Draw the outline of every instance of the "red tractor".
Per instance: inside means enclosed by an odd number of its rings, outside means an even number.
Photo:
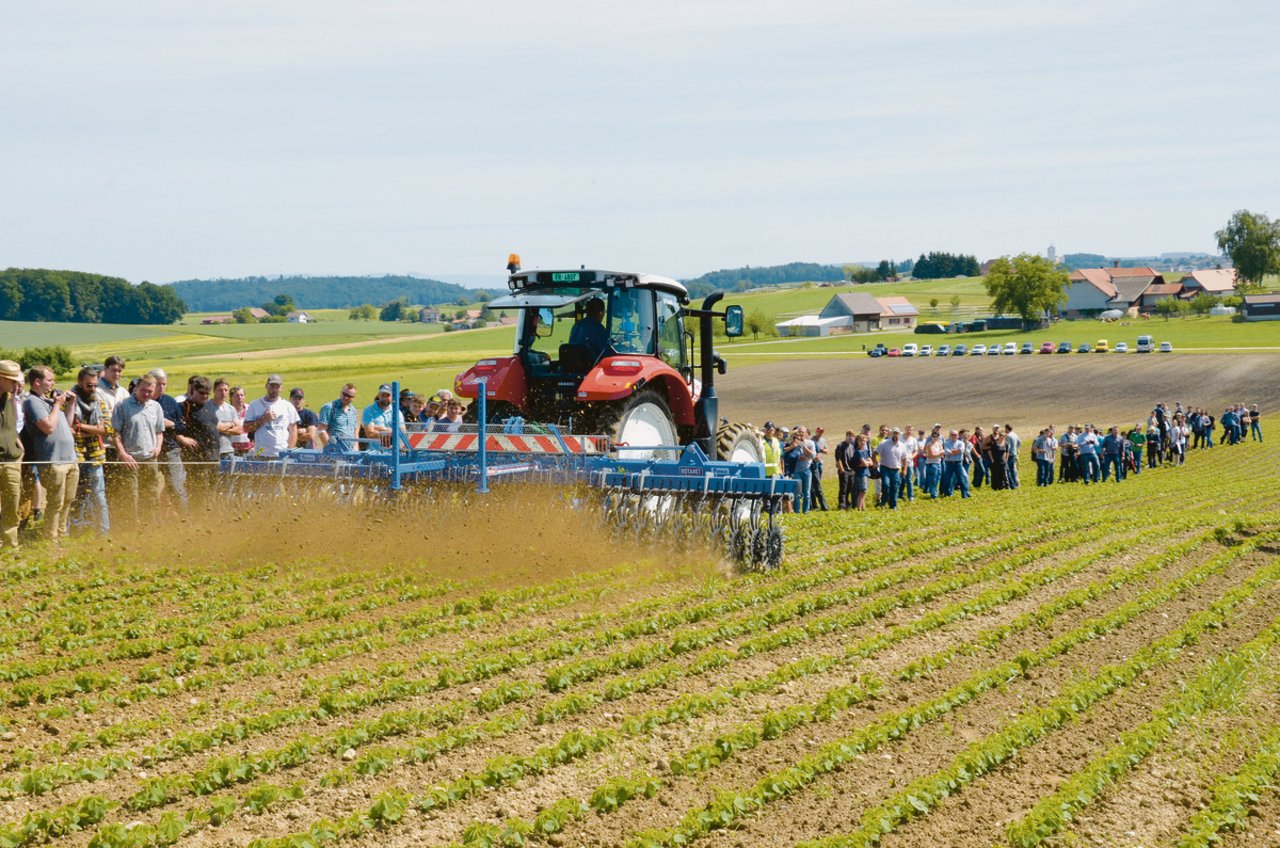
[[[520,271],[518,256],[510,257],[509,294],[489,302],[488,308],[519,310],[513,355],[481,360],[455,379],[455,394],[474,399],[481,385],[485,386],[487,414],[491,422],[519,416],[533,422],[554,423],[576,433],[607,434],[626,458],[672,457],[679,447],[697,441],[709,458],[746,462],[764,462],[763,442],[749,425],[720,423],[714,385],[715,373],[725,373],[725,362],[710,348],[713,318],[723,319],[729,337],[742,334],[743,319],[740,305],[712,311],[724,294],[718,291],[706,298],[701,309],[690,309],[687,289],[679,281],[655,275],[584,269]],[[698,317],[701,348],[695,368],[694,334],[686,328],[686,317]]]

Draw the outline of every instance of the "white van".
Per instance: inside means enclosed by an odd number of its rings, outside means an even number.
[[[1153,337],[1149,335],[1142,335],[1138,337],[1135,352],[1140,353],[1148,353],[1153,351],[1155,347]]]

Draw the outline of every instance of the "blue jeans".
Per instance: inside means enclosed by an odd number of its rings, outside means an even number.
[[[913,466],[908,466],[900,471],[900,481],[898,493],[899,497],[905,497],[909,500],[914,500],[914,492],[915,474]]]
[[[110,530],[109,514],[105,486],[104,466],[80,463],[79,488],[74,523],[83,525],[89,523],[91,517],[95,518],[101,533],[106,536]]]
[[[1079,464],[1083,481],[1086,485],[1090,482],[1100,482],[1101,472],[1099,460],[1096,453],[1081,454],[1079,458]]]
[[[939,494],[939,487],[942,474],[942,462],[936,463],[926,463],[924,467],[924,480],[923,487],[925,492],[932,498],[937,498]]]
[[[1143,458],[1143,448],[1134,446],[1135,467],[1134,471],[1135,475],[1140,474]]]
[[[1103,475],[1102,479],[1106,481],[1108,469],[1114,467],[1114,478],[1116,483],[1121,482],[1124,478],[1124,470],[1121,456],[1108,454],[1104,457],[1103,468]]]
[[[804,470],[806,471],[796,473],[795,479],[800,483],[800,491],[798,501],[796,505],[797,511],[801,513],[808,513],[810,506],[810,495],[811,491],[812,475],[809,469]]]
[[[983,482],[989,478],[985,461],[978,456],[975,451],[973,463],[973,476],[972,483],[974,488],[980,488]]]
[[[950,497],[957,487],[961,490],[962,497],[966,498],[970,496],[969,478],[967,470],[962,462],[956,462],[944,461],[942,476],[942,497]]]
[[[898,496],[898,490],[901,483],[901,473],[900,469],[887,468],[881,465],[881,484],[884,503],[891,509],[896,509]]]
[[[1018,489],[1020,483],[1018,473],[1018,458],[1016,454],[1010,453],[1006,465],[1006,471],[1008,486],[1011,489]]]
[[[1054,465],[1052,460],[1036,459],[1037,469],[1037,477],[1036,482],[1037,486],[1044,486],[1051,485],[1053,481],[1053,471]]]
[[[1263,441],[1259,422],[1255,420],[1251,422],[1250,429],[1251,437],[1255,440],[1259,442]]]

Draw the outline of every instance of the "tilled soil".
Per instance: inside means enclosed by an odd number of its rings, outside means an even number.
[[[826,426],[828,438],[866,423],[930,427],[935,421],[954,428],[1013,423],[1028,443],[1041,427],[1073,423],[1128,426],[1146,416],[1157,401],[1205,407],[1217,418],[1228,403],[1266,404],[1280,394],[1280,355],[1270,353],[1176,354],[913,358],[796,358],[731,367],[717,382],[722,417],[761,425],[766,419],[787,427],[798,424]],[[732,362],[732,348],[721,352]]]

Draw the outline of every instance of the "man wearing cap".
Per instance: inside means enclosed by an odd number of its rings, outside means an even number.
[[[0,360],[0,548],[16,549],[18,545],[19,510],[21,498],[21,463],[24,453],[17,426],[18,410],[16,400],[22,377],[21,369],[18,363],[11,360]]]
[[[942,475],[942,467],[945,454],[944,441],[940,431],[941,425],[934,425],[921,450],[924,458],[924,473],[922,487],[932,500],[938,498]]]
[[[385,444],[389,444],[389,438],[392,432],[393,416],[393,406],[392,385],[383,383],[379,388],[376,400],[364,409],[361,416],[364,438],[382,440]],[[404,431],[404,426],[402,421],[400,430]]]
[[[255,450],[262,456],[269,458],[278,457],[280,450],[296,447],[299,416],[293,405],[281,396],[283,381],[279,374],[272,374],[267,377],[264,396],[253,401],[246,410],[244,429],[254,437]]]
[[[774,424],[770,421],[766,421],[763,428],[763,444],[765,473],[767,477],[781,476],[782,469],[781,464],[782,447]]]
[[[296,387],[289,392],[289,399],[299,417],[296,445],[301,448],[317,448],[321,446],[317,443],[319,419],[315,412],[306,408],[304,389]]]
[[[360,412],[353,404],[357,394],[356,386],[350,382],[342,386],[339,398],[327,403],[321,408],[318,418],[318,438],[322,446],[334,438],[340,438],[355,447],[360,421]]]

